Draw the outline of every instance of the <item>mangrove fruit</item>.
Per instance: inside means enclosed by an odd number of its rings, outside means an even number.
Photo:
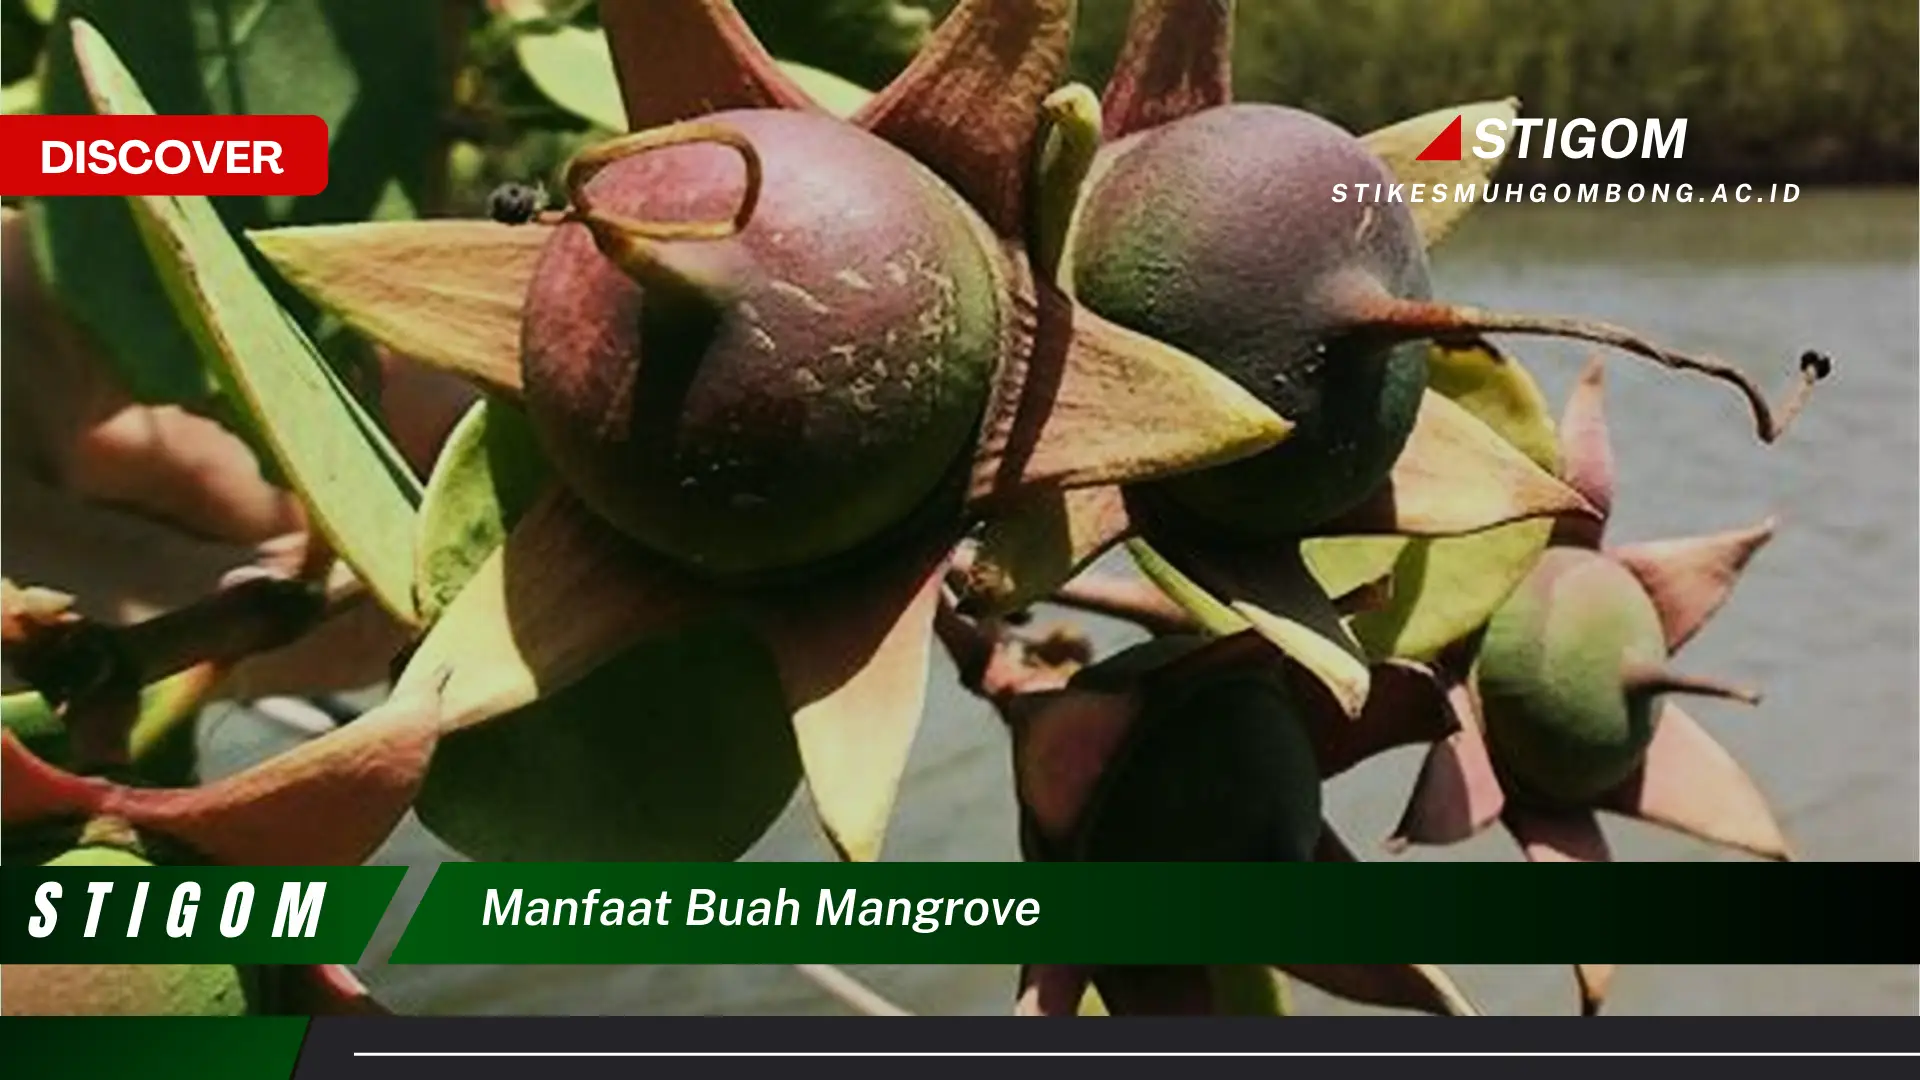
[[[1183,349],[1212,364],[1296,426],[1287,441],[1253,458],[1155,485],[1169,501],[1214,527],[1264,536],[1295,535],[1354,506],[1381,483],[1410,433],[1426,384],[1426,345],[1364,332],[1353,313],[1376,295],[1425,300],[1431,293],[1422,239],[1404,204],[1331,203],[1333,185],[1392,183],[1384,167],[1359,141],[1335,125],[1306,112],[1272,105],[1240,104],[1210,109],[1110,144],[1097,163],[1069,244],[1070,282],[1079,300],[1106,317]]]
[[[702,574],[724,578],[761,575],[838,557],[888,534],[946,488],[967,462],[1000,360],[1006,311],[990,233],[966,202],[911,156],[873,135],[830,117],[794,110],[736,110],[622,140],[574,164],[572,217],[548,240],[527,293],[522,340],[526,404],[553,466],[583,503],[642,545]]]
[[[1495,759],[1519,788],[1556,802],[1584,803],[1631,774],[1652,738],[1658,712],[1657,693],[1629,682],[1633,672],[1659,670],[1668,656],[1660,620],[1651,600],[1629,571],[1597,552],[1573,548],[1552,548],[1488,623],[1478,659],[1478,681],[1487,738]]]

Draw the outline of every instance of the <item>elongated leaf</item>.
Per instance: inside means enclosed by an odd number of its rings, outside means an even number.
[[[427,3],[355,3],[338,0],[62,0],[48,36],[44,112],[94,112],[70,46],[69,19],[83,18],[111,40],[157,110],[165,114],[318,114],[329,124],[331,163],[326,191],[304,198],[221,197],[214,205],[228,228],[408,215],[430,195],[431,147],[439,137],[444,94],[438,5]],[[39,199],[33,207],[43,274],[82,323],[93,333],[133,394],[144,401],[201,401],[216,390],[187,329],[181,325],[144,254],[134,221],[123,201],[93,197]]]
[[[1396,180],[1408,184],[1446,185],[1450,196],[1442,201],[1426,199],[1408,205],[1429,248],[1439,242],[1478,201],[1452,198],[1456,186],[1477,187],[1493,175],[1504,155],[1486,159],[1476,154],[1471,134],[1484,119],[1498,119],[1510,125],[1521,105],[1516,97],[1460,105],[1423,114],[1366,134],[1362,141],[1382,159]],[[1454,123],[1461,124],[1462,150],[1458,160],[1417,160],[1420,154]]]
[[[1391,572],[1387,606],[1355,616],[1350,627],[1371,656],[1428,659],[1485,622],[1530,569],[1549,541],[1554,519],[1538,517],[1459,537],[1422,538],[1356,537],[1311,540],[1302,546],[1310,567],[1329,591],[1339,596],[1357,583]],[[1555,470],[1558,455],[1555,431],[1544,395],[1518,361],[1483,347],[1443,348],[1435,345],[1430,360],[1430,389],[1456,402],[1546,471]]]
[[[475,404],[450,434],[427,485],[419,517],[419,536],[416,552],[416,593],[422,622],[430,624],[500,545],[546,484],[551,472],[523,412],[501,401],[483,401]]]
[[[440,838],[471,858],[501,861],[582,861],[723,860],[739,857],[785,809],[800,779],[800,762],[783,692],[770,654],[757,636],[737,622],[719,621],[633,647],[550,698],[443,738],[415,807],[425,825]]]
[[[411,548],[419,486],[404,461],[250,269],[238,245],[205,198],[153,196],[130,199],[156,268],[182,322],[191,329],[208,365],[224,368],[243,392],[281,468],[303,498],[321,531],[391,613],[407,623],[414,620]],[[151,108],[108,43],[85,23],[73,25],[75,51],[99,110],[111,114],[151,114]]]
[[[524,32],[515,38],[516,59],[537,88],[558,106],[608,131],[626,131],[627,121],[605,32],[569,26],[546,33]]]

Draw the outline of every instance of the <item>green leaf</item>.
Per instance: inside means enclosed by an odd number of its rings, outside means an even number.
[[[330,175],[326,191],[304,199],[221,197],[215,205],[228,228],[360,219],[376,214],[410,214],[423,198],[442,110],[437,5],[419,2],[374,4],[348,0],[63,0],[49,36],[43,110],[54,115],[93,112],[72,49],[68,20],[84,17],[114,43],[157,111],[168,114],[275,113],[318,114],[330,130]],[[147,402],[200,402],[218,390],[148,265],[130,211],[119,199],[71,197],[37,200],[34,225],[42,274],[103,347],[134,397]]]
[[[0,89],[0,114],[9,115],[35,114],[41,112],[41,84],[39,79],[30,77],[19,80]]]
[[[628,124],[605,33],[598,30],[567,26],[548,31],[530,30],[516,34],[515,51],[521,66],[536,87],[557,106],[608,131],[625,131]],[[781,66],[823,109],[843,117],[853,114],[872,95],[866,89],[829,72],[799,64],[781,62]]]
[[[551,473],[524,412],[496,399],[476,403],[450,434],[426,486],[419,516],[419,539],[416,551],[416,597],[422,623],[430,624],[502,542],[545,484]]]
[[[406,464],[308,339],[276,303],[206,198],[137,197],[128,199],[166,295],[209,369],[218,369],[239,388],[276,461],[301,497],[324,535],[389,611],[406,622],[414,621],[412,549],[419,486]],[[151,114],[149,103],[106,41],[85,24],[75,24],[74,43],[100,111],[112,114]]]
[[[521,66],[536,87],[559,107],[609,131],[626,131],[627,121],[606,38],[603,32],[570,26],[547,32],[522,31],[514,38],[515,52]]]
[[[1316,578],[1334,595],[1391,571],[1390,595],[1386,607],[1357,614],[1349,627],[1371,656],[1427,659],[1483,624],[1538,559],[1552,533],[1552,520],[1543,518],[1517,522],[1465,536],[1428,539],[1396,537],[1343,537],[1308,540],[1302,549]],[[1434,348],[1430,357],[1429,386],[1459,404],[1544,468],[1552,472],[1557,466],[1556,432],[1543,394],[1519,362],[1484,348]]]
[[[577,682],[524,708],[443,737],[416,806],[422,822],[440,838],[471,858],[500,861],[563,861],[723,860],[736,858],[758,839],[789,803],[802,775],[799,756],[774,660],[756,634],[739,623],[724,619],[632,647]]]

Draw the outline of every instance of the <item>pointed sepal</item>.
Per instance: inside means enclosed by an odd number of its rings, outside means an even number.
[[[1307,569],[1296,544],[1282,544],[1259,550],[1182,550],[1180,558],[1184,570],[1205,590],[1222,601],[1259,634],[1307,672],[1329,692],[1341,713],[1348,717],[1359,717],[1369,692],[1371,677],[1365,652],[1351,636],[1336,606]]]
[[[521,385],[520,345],[522,305],[538,259],[553,229],[535,224],[512,226],[483,221],[443,220],[297,227],[251,231],[247,237],[285,279],[313,301],[367,337],[425,365],[464,376],[492,392],[518,397]]]
[[[1555,537],[1560,542],[1596,548],[1600,544],[1606,520],[1611,512],[1615,486],[1615,462],[1605,411],[1605,360],[1597,355],[1590,359],[1575,385],[1562,416],[1559,434],[1562,477],[1598,511],[1598,521],[1563,521]]]
[[[1777,524],[1772,517],[1751,527],[1700,537],[1643,543],[1609,549],[1608,554],[1632,572],[1654,602],[1671,653],[1687,643],[1726,601],[1751,558],[1770,541]]]
[[[1457,843],[1472,838],[1499,819],[1507,803],[1478,721],[1477,705],[1470,685],[1457,681],[1449,687],[1448,695],[1461,728],[1429,750],[1401,819],[1385,847],[1390,851],[1400,851],[1413,844],[1440,845]]]
[[[1546,470],[1460,405],[1431,390],[1425,392],[1414,428],[1381,489],[1360,506],[1317,530],[1320,535],[1339,536],[1397,534],[1421,536],[1459,536],[1526,519],[1566,515],[1598,518],[1598,513],[1579,493]]]
[[[1461,536],[1420,538],[1400,537],[1322,537],[1307,541],[1302,547],[1318,578],[1334,592],[1334,583],[1384,575],[1389,588],[1382,606],[1359,614],[1350,624],[1355,637],[1374,655],[1427,659],[1482,626],[1531,569],[1548,543],[1555,521],[1538,517]],[[1523,364],[1480,341],[1450,347],[1432,346],[1428,363],[1428,387],[1467,410],[1543,469],[1557,470],[1559,454],[1546,398]]]
[[[599,5],[601,22],[608,40],[630,130],[642,130],[723,110],[762,108],[814,109],[813,99],[787,75],[759,43],[730,0],[671,0],[648,4],[635,0],[612,0]]]
[[[1319,679],[1295,679],[1296,694],[1308,704],[1307,729],[1315,747],[1323,779],[1339,775],[1363,761],[1397,747],[1432,742],[1448,737],[1461,728],[1444,686],[1428,667],[1407,661],[1389,660],[1374,664],[1370,670],[1370,688],[1358,718],[1350,719],[1341,712]]]
[[[944,576],[946,553],[921,547],[893,555],[853,578],[835,580],[831,589],[805,588],[767,592],[754,597],[755,621],[776,658],[790,704],[801,760],[818,818],[837,853],[850,862],[878,859],[907,759],[924,710],[935,615]]]
[[[1031,347],[1018,404],[1010,423],[993,425],[976,453],[972,496],[977,502],[998,499],[1043,487],[1066,488],[1144,481],[1225,464],[1255,454],[1280,442],[1293,427],[1234,382],[1188,354],[1102,318],[1045,282],[1039,282]]]
[[[1104,125],[1108,139],[1118,139],[1231,101],[1234,0],[1134,0],[1121,52],[1103,94]]]
[[[558,488],[552,488],[531,507],[443,612],[409,660],[398,681],[396,693],[443,681],[442,730],[458,729],[512,711],[577,680],[636,641],[682,624],[712,608],[715,600],[706,589],[636,548]]]
[[[1785,861],[1792,858],[1791,846],[1757,785],[1735,759],[1690,716],[1673,703],[1665,703],[1640,771],[1600,798],[1601,808],[1653,823],[1699,839],[1767,859]]]
[[[853,121],[908,152],[952,184],[1001,236],[1017,239],[1024,232],[1040,105],[1059,83],[1065,70],[1075,7],[1073,0],[961,0],[908,67],[854,116]]]

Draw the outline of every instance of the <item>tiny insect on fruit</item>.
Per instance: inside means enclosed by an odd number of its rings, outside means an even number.
[[[510,182],[495,188],[488,196],[488,212],[491,219],[502,224],[524,224],[531,221],[546,207],[547,197],[544,189],[538,186]]]

